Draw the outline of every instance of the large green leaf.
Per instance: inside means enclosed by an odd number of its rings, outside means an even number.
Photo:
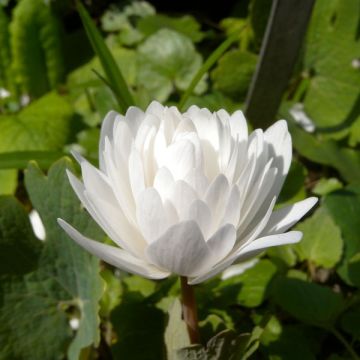
[[[46,230],[46,238],[38,262],[38,266],[36,270],[21,277],[6,277],[2,279],[0,293],[1,298],[0,321],[0,358],[9,359],[50,360],[64,358],[66,353],[68,358],[72,360],[79,359],[80,350],[99,341],[98,326],[98,302],[102,292],[102,283],[99,273],[99,261],[87,253],[68,237],[57,224],[57,216],[67,220],[82,232],[93,238],[100,238],[102,234],[97,226],[82,209],[67,179],[65,169],[72,166],[68,160],[61,160],[52,166],[47,177],[34,165],[30,165],[25,176],[25,184],[34,207],[38,210]],[[79,327],[75,332],[71,328],[68,321],[74,317],[79,319]],[[7,241],[19,242],[18,234],[10,234],[8,229]],[[6,226],[11,228],[22,226],[17,221],[18,215]],[[32,252],[25,249],[20,251],[36,258]],[[11,257],[12,253],[8,253],[9,261],[21,261]],[[27,222],[23,220],[23,231],[27,231]]]
[[[343,249],[343,242],[340,230],[326,209],[327,208],[320,207],[311,218],[309,218],[297,226],[296,229],[303,232],[303,238],[295,247],[296,250],[301,260],[306,260],[323,267],[328,268],[332,268],[338,263],[341,258]]]
[[[227,287],[231,288],[237,286],[238,289],[237,300],[239,304],[248,307],[255,307],[260,305],[265,299],[267,292],[267,287],[277,271],[276,266],[269,260],[265,259],[259,261],[256,265],[247,270],[242,274],[224,281],[220,283],[219,289],[223,289],[225,292]]]
[[[53,13],[49,4],[41,0],[24,0],[19,1],[13,13],[13,19],[10,26],[11,40],[11,45],[13,60],[13,65],[16,76],[16,80],[20,85],[24,91],[35,97],[39,97],[51,89],[55,88],[63,80],[65,71],[62,48],[62,31],[60,22]]]
[[[149,37],[138,47],[139,55],[139,61],[138,84],[148,90],[154,98],[160,101],[165,101],[172,92],[174,86],[180,90],[185,90],[189,85],[195,75],[202,65],[202,60],[201,56],[195,49],[193,44],[189,38],[175,31],[168,29],[161,29]],[[206,88],[206,83],[202,80],[195,89],[195,92],[202,93]]]
[[[358,182],[360,178],[360,152],[349,148],[340,146],[337,142],[331,139],[327,140],[322,139],[313,134],[308,133],[301,129],[290,120],[288,123],[295,149],[303,156],[315,162],[333,167],[337,169],[345,180],[352,182]]]
[[[305,110],[320,130],[330,134],[335,133],[346,128],[358,118],[359,121],[360,73],[356,67],[352,66],[353,60],[358,58],[360,43],[358,33],[358,26],[360,19],[360,0],[341,1],[335,0],[318,0],[315,5],[307,37],[305,49],[305,69],[310,75],[310,84],[304,102]]]
[[[18,114],[11,116],[0,116],[0,152],[7,152],[31,150],[60,150],[67,140],[70,134],[71,119],[73,114],[73,111],[69,103],[60,96],[55,93],[51,93],[44,96],[27,107]]]
[[[344,301],[341,295],[334,292],[330,289],[316,284],[307,282],[293,278],[280,277],[276,281],[272,289],[272,294],[274,301],[286,311],[296,318],[306,323],[319,326],[331,327],[339,314],[343,309]]]
[[[239,50],[232,50],[223,55],[220,59],[217,66],[211,74],[212,79],[214,83],[214,89],[218,90],[238,101],[244,98],[248,89],[257,61],[257,56],[252,53]]]
[[[347,188],[336,191],[329,194],[325,197],[324,205],[332,216],[335,223],[340,227],[345,247],[343,260],[338,269],[338,272],[344,281],[351,285],[360,286],[360,239],[359,235],[360,223],[360,186],[350,186]]]

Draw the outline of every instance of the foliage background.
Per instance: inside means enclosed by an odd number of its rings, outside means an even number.
[[[288,120],[295,150],[292,167],[279,201],[279,206],[301,200],[310,195],[320,196],[319,205],[297,228],[305,233],[300,245],[272,249],[255,260],[197,287],[202,337],[208,348],[188,348],[189,342],[181,317],[178,301],[179,287],[176,278],[155,282],[121,272],[99,261],[82,250],[59,229],[55,218],[62,217],[93,238],[105,241],[104,236],[80,206],[65,177],[65,168],[77,168],[65,155],[75,148],[96,164],[99,126],[108,109],[122,110],[123,104],[101,77],[107,76],[92,49],[72,1],[19,0],[15,1],[0,0],[0,88],[10,92],[10,97],[0,96],[0,359],[163,359],[307,359],[350,359],[360,352],[360,85],[360,0],[316,0],[306,37],[277,116]],[[184,105],[195,104],[215,110],[223,107],[230,112],[243,107],[250,82],[254,73],[271,5],[271,0],[225,1],[220,10],[197,4],[97,1],[86,1],[87,8],[112,54],[138,106],[145,108],[153,98],[167,104],[177,104],[204,62],[220,43],[237,30],[238,38],[203,76]],[[46,239],[41,243],[33,233],[28,214],[32,208],[38,210],[46,230]]]

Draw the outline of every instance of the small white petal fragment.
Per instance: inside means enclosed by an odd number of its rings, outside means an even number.
[[[45,228],[41,219],[38,212],[37,211],[33,209],[30,213],[29,216],[30,220],[35,236],[40,240],[44,241],[46,237],[46,235]]]

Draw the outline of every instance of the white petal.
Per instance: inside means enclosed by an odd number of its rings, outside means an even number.
[[[153,188],[146,188],[143,192],[139,194],[137,201],[136,212],[138,224],[144,237],[148,243],[155,241],[158,237],[162,235],[168,226],[166,219],[166,215],[164,209],[159,193]]]
[[[150,113],[160,117],[165,109],[164,106],[157,101],[152,101],[148,106],[145,112],[146,112],[146,114]]]
[[[228,255],[233,248],[236,240],[236,231],[233,225],[227,224],[220,229],[206,242],[211,251],[213,256],[213,263],[217,263]]]
[[[200,139],[206,141],[218,152],[219,146],[219,139],[218,128],[216,118],[216,116],[212,114],[209,110],[204,108],[200,109],[196,106],[191,106],[185,114],[187,116],[191,119],[197,130]]]
[[[182,276],[193,276],[207,268],[211,260],[211,253],[206,244],[198,225],[193,221],[186,221],[175,225],[170,228],[156,241],[149,245],[146,251],[149,260],[161,268]]]
[[[196,191],[199,197],[203,197],[209,185],[209,181],[205,175],[202,169],[198,168],[192,168],[185,177],[184,180],[187,183]]]
[[[201,230],[203,235],[206,240],[209,236],[209,232],[212,220],[211,216],[211,212],[206,203],[201,200],[197,199],[191,205],[189,209],[189,212],[185,220],[192,220],[196,222]]]
[[[224,175],[220,174],[210,185],[206,193],[205,197],[205,201],[209,207],[212,213],[213,226],[217,226],[222,218],[224,213],[226,201],[228,197],[229,187],[228,181]]]
[[[233,254],[226,258],[221,262],[215,266],[209,271],[205,272],[194,278],[190,279],[189,284],[194,285],[202,282],[216,275],[224,270],[228,267],[235,262],[239,262],[246,261],[250,258],[258,254],[265,249],[269,247],[282,245],[295,243],[301,240],[302,233],[300,232],[294,231],[283,234],[270,236],[256,240],[248,246]]]
[[[240,193],[238,188],[237,185],[233,185],[229,194],[225,207],[223,218],[221,222],[222,225],[228,223],[233,225],[237,228],[239,222],[240,216],[240,210],[241,206],[240,199]]]
[[[128,109],[125,116],[126,122],[132,133],[135,139],[135,137],[139,127],[145,116],[144,112],[140,109],[138,107],[132,106],[128,108]]]
[[[263,231],[263,235],[269,235],[274,234],[281,233],[287,230],[300,220],[317,202],[319,200],[315,197],[311,197],[291,205],[282,208],[273,212],[271,216],[267,225]]]
[[[134,146],[129,157],[129,178],[132,191],[134,199],[136,200],[138,196],[145,188],[144,170],[140,155],[139,154],[135,147]]]
[[[248,137],[248,130],[247,123],[245,117],[242,112],[238,110],[239,111],[236,111],[231,115],[230,120],[231,134],[234,140],[238,140],[239,142],[246,141],[247,141]]]
[[[84,236],[62,219],[58,219],[59,224],[67,234],[81,246],[94,255],[100,258],[106,262],[125,271],[143,276],[152,279],[161,279],[169,276],[169,273],[158,269],[154,266],[150,265],[121,249],[92,240]]]
[[[140,256],[144,253],[145,241],[135,228],[131,226],[119,207],[118,207],[116,202],[112,203],[107,202],[98,196],[88,192],[86,193],[84,186],[71,172],[67,170],[67,173],[70,183],[76,194],[89,213],[92,217],[111,239],[121,247],[136,255]]]
[[[119,121],[117,125],[116,130],[114,136],[114,144],[111,148],[107,148],[107,155],[111,152],[115,163],[117,167],[121,167],[123,163],[127,163],[131,151],[133,147],[134,141],[134,137],[128,125],[125,121]]]
[[[120,114],[114,111],[109,111],[111,112],[108,112],[104,119],[102,123],[100,136],[99,153],[99,164],[100,170],[104,171],[104,162],[103,153],[105,145],[105,138],[107,137],[112,140],[113,135],[114,125],[116,117]]]
[[[264,134],[265,140],[267,144],[269,156],[274,158],[273,166],[278,167],[278,172],[277,179],[271,191],[271,196],[278,196],[287,174],[291,163],[292,153],[292,144],[291,137],[288,131],[287,124],[285,120],[280,120],[267,129]]]
[[[298,243],[302,237],[302,232],[298,231],[291,231],[286,233],[268,236],[256,239],[238,251],[236,255],[236,261],[239,262],[249,258],[268,248],[276,246]]]
[[[187,140],[179,140],[168,147],[164,156],[164,163],[158,165],[167,167],[170,171],[176,180],[184,178],[192,168],[194,168],[198,166],[197,158],[194,145],[191,141]]]
[[[163,202],[170,197],[171,190],[174,183],[174,179],[171,173],[166,167],[161,167],[157,172],[154,179],[154,183],[153,185],[160,195],[163,201]]]
[[[188,214],[189,208],[193,201],[197,199],[198,197],[194,189],[193,189],[185,182],[181,180],[177,180],[173,185],[170,195],[169,199],[173,204],[177,212],[180,219],[181,220],[186,218]]]

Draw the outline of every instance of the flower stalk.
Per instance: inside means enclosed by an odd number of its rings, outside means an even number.
[[[180,276],[181,287],[182,301],[182,306],[183,318],[187,326],[188,331],[191,344],[200,344],[200,337],[198,325],[198,321],[197,308],[195,296],[193,287],[187,283],[187,277]]]

